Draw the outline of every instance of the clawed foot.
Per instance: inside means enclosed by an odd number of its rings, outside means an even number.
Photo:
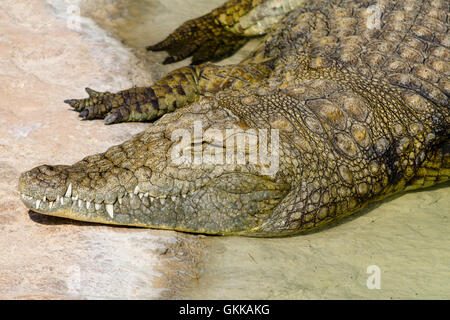
[[[113,94],[109,92],[98,92],[89,88],[85,89],[89,96],[89,98],[81,99],[70,99],[63,101],[73,107],[75,111],[79,111],[79,116],[85,120],[98,119],[104,119],[106,124],[110,124],[114,123],[117,118],[115,111],[111,112],[113,108]]]
[[[79,116],[85,120],[98,119],[104,119],[105,124],[111,124],[128,121],[139,121],[148,120],[156,116],[158,107],[158,99],[151,88],[134,88],[116,93],[106,92],[98,92],[89,88],[85,88],[90,98],[80,99],[70,99],[63,101],[79,112]]]
[[[186,22],[177,29],[164,40],[155,45],[149,46],[146,49],[150,51],[167,51],[170,56],[165,59],[163,64],[168,64],[180,61],[188,57],[192,56],[192,65],[197,65],[209,61],[217,61],[222,59],[231,55],[247,42],[248,38],[243,37],[226,30],[212,15],[208,15],[192,20]]]

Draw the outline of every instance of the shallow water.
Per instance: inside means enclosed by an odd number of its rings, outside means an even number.
[[[443,187],[410,193],[387,200],[320,232],[288,238],[264,239],[233,237],[209,237],[207,241],[210,249],[199,277],[183,292],[183,297],[193,299],[349,299],[450,298],[450,210],[449,183]],[[94,18],[98,23],[121,39],[125,45],[136,49],[137,55],[148,62],[156,78],[168,71],[187,64],[187,60],[167,67],[159,64],[167,53],[146,53],[143,47],[161,40],[184,21],[204,14],[222,2],[218,0],[167,0],[163,1],[147,0],[143,1],[118,1],[120,10],[97,6],[86,7],[84,13]],[[367,282],[369,276],[367,268],[374,265],[380,269],[380,289],[368,289]],[[221,63],[236,63],[255,45],[255,41],[242,48],[239,54]]]

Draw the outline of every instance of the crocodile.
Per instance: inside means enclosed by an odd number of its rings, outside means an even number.
[[[450,173],[449,110],[450,72],[449,2],[444,0],[367,1],[329,0],[231,0],[204,16],[185,22],[164,40],[146,49],[154,51],[166,51],[169,55],[163,63],[171,63],[191,58],[191,63],[172,71],[150,86],[132,88],[117,92],[98,92],[87,87],[88,98],[65,100],[84,119],[103,119],[106,124],[139,121],[150,122],[148,128],[122,144],[110,148],[105,152],[89,156],[72,165],[43,165],[21,174],[18,185],[21,199],[28,208],[39,213],[90,222],[174,230],[193,233],[266,237],[293,235],[306,231],[314,231],[331,222],[359,211],[370,203],[404,191],[428,187],[448,181]],[[260,38],[260,44],[239,63],[230,65],[217,63],[254,38]]]

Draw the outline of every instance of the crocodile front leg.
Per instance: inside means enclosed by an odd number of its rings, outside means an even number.
[[[86,87],[89,98],[83,99],[70,99],[64,101],[80,113],[80,117],[87,119],[104,119],[106,124],[137,121],[147,121],[155,119],[178,108],[183,107],[197,100],[202,96],[208,93],[214,93],[229,88],[236,89],[248,84],[254,83],[268,76],[271,71],[263,65],[241,65],[219,66],[211,64],[205,64],[198,66],[182,67],[170,73],[150,87],[135,87],[115,93],[107,92],[98,92]]]
[[[192,65],[197,65],[209,61],[218,61],[231,55],[252,38],[264,35],[272,26],[280,21],[285,14],[304,4],[307,0],[292,0],[288,1],[272,0],[231,0],[207,14],[198,18],[187,21],[178,28],[165,39],[157,44],[146,47],[151,51],[166,51],[170,54],[162,63],[167,64],[176,62],[192,56]]]
[[[136,87],[114,93],[108,92],[98,92],[86,87],[89,98],[83,99],[70,99],[64,101],[80,113],[80,117],[87,119],[104,119],[106,124],[110,124],[129,121],[142,121],[151,120],[186,104],[194,101],[198,98],[197,77],[195,69],[188,67],[183,67],[170,73],[152,86],[148,87]]]
[[[227,2],[222,6],[203,16],[186,22],[178,28],[164,40],[154,45],[147,47],[147,50],[156,51],[166,51],[171,55],[164,60],[163,64],[167,64],[180,61],[190,56],[194,57],[191,64],[196,65],[209,61],[217,61],[231,55],[250,39],[249,38],[235,32],[230,31],[228,28],[238,22],[241,17],[245,15],[256,6],[260,4],[263,0],[233,0]]]

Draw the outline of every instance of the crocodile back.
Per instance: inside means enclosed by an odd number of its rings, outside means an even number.
[[[444,0],[428,0],[382,1],[310,1],[302,8],[292,12],[268,35],[263,44],[254,54],[273,58],[273,67],[277,70],[276,74],[291,71],[295,64],[288,64],[293,57],[306,55],[311,58],[310,67],[329,67],[334,65],[370,80],[375,79],[386,82],[397,88],[402,88],[419,95],[436,104],[447,107],[450,90],[450,69],[449,2]]]

